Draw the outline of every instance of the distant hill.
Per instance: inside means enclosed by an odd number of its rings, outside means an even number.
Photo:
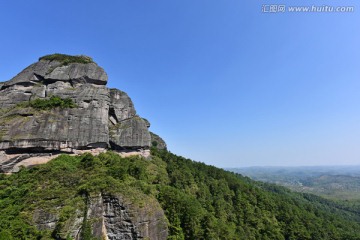
[[[331,199],[350,200],[360,200],[360,166],[325,166],[321,167],[258,167],[242,168],[228,169],[230,170],[247,176],[255,180],[273,183],[288,187],[294,191],[311,193]]]

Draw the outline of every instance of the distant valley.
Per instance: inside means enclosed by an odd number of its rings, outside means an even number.
[[[338,200],[360,200],[360,166],[316,166],[312,167],[257,167],[235,168],[226,169],[238,173],[251,178],[254,180],[273,183],[290,188],[292,190],[299,192],[303,192],[315,194],[329,199]]]

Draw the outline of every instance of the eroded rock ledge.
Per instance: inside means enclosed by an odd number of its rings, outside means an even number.
[[[167,146],[160,138],[153,139],[148,129],[150,125],[148,121],[138,116],[132,101],[126,93],[117,89],[110,89],[106,87],[108,78],[106,72],[88,57],[84,56],[71,56],[59,54],[55,54],[42,57],[35,63],[26,68],[13,78],[0,84],[0,152],[0,172],[12,172],[15,165],[24,160],[37,154],[73,153],[77,150],[86,150],[99,148],[104,149],[112,149],[122,152],[141,152],[147,150],[155,142],[160,142],[159,146]],[[63,108],[57,107],[45,110],[28,107],[25,103],[39,99],[48,99],[52,96],[56,96],[62,99],[71,99],[75,104],[76,108]]]

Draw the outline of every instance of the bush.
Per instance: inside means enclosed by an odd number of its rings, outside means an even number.
[[[64,54],[54,53],[56,54],[47,55],[39,58],[39,61],[43,60],[56,61],[57,61],[63,64],[63,65],[67,65],[71,63],[81,63],[85,64],[89,63],[93,63],[93,59],[87,56],[82,55],[78,55],[74,56]]]
[[[17,106],[24,107],[31,107],[35,109],[42,110],[47,110],[59,107],[60,108],[64,109],[65,108],[75,108],[76,106],[72,99],[69,98],[63,99],[57,96],[53,96],[49,99],[36,99],[24,104],[25,103],[21,103]]]

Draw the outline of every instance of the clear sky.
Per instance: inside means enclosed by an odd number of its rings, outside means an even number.
[[[127,92],[134,102],[139,115],[148,119],[152,123],[151,130],[164,138],[171,152],[196,160],[221,167],[235,167],[261,165],[319,165],[360,164],[360,1],[264,0],[116,0],[110,1],[76,0],[46,1],[42,0],[0,1],[0,81],[8,80],[43,55],[54,53],[83,54],[91,56],[109,75],[109,85]],[[288,6],[355,6],[353,13],[307,12],[263,13],[262,9],[269,10],[269,4],[279,4]]]

